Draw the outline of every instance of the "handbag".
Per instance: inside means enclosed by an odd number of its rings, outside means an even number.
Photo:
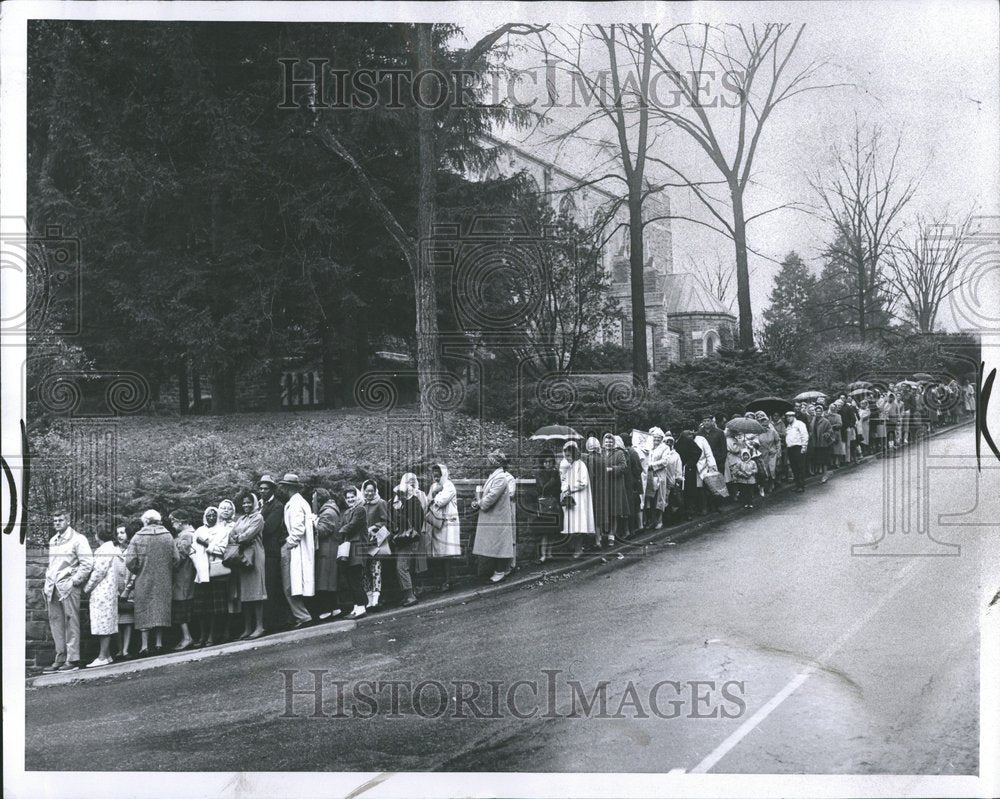
[[[560,499],[560,505],[567,508],[572,508],[576,506],[576,501],[571,494],[567,494]]]
[[[390,533],[387,528],[383,525],[374,533],[374,544],[371,548],[368,554],[372,557],[391,556],[392,554],[391,548],[389,543]]]
[[[425,518],[429,525],[435,530],[441,530],[446,520],[444,510],[431,503],[427,510]]]
[[[239,543],[229,542],[226,547],[221,560],[222,564],[232,569],[242,567],[244,562]]]
[[[216,557],[212,556],[209,560],[209,575],[210,579],[227,576],[231,574],[231,569]]]
[[[406,547],[419,540],[420,534],[417,530],[410,528],[392,534],[391,539],[392,545],[398,547]]]
[[[548,496],[542,496],[538,498],[538,511],[539,515],[551,515],[558,514],[560,510],[560,505],[558,499]]]
[[[723,476],[720,472],[716,471],[707,474],[702,478],[702,482],[711,492],[717,496],[724,498],[729,496],[727,487]]]
[[[337,560],[345,561],[349,559],[351,552],[351,541],[345,541],[338,545],[337,552]]]

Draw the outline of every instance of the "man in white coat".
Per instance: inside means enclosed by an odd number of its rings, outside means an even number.
[[[287,496],[284,508],[284,521],[287,532],[287,539],[281,549],[282,580],[285,595],[294,618],[292,630],[307,626],[313,619],[302,598],[315,596],[314,569],[314,534],[312,508],[301,494],[302,485],[297,474],[287,472],[279,485]]]
[[[73,671],[79,669],[80,653],[80,604],[82,588],[87,582],[93,567],[92,551],[87,538],[70,527],[70,514],[62,509],[52,512],[52,523],[55,534],[49,541],[49,563],[46,571],[43,589],[48,615],[49,624],[56,651],[55,662],[44,671]]]

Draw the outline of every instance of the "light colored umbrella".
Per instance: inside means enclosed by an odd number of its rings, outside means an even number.
[[[849,384],[847,388],[852,389],[852,393],[854,393],[853,390],[860,389],[866,389],[871,388],[873,384],[868,381],[856,381]]]
[[[922,382],[934,382],[935,378],[931,375],[927,373],[918,373],[913,375],[913,379]]]
[[[808,401],[820,399],[826,399],[827,395],[823,392],[815,390],[809,390],[801,393],[794,397],[794,401]]]
[[[583,436],[576,432],[573,428],[562,425],[549,425],[541,427],[530,436],[530,440],[539,441],[568,440],[578,439],[582,440]]]

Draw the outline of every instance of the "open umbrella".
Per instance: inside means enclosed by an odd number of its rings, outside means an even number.
[[[899,386],[906,386],[910,388],[919,388],[919,383],[912,380],[903,380],[898,382],[894,385]]]
[[[809,390],[801,393],[794,397],[794,401],[807,401],[816,400],[821,398],[825,399],[827,395],[823,392],[815,390]]]
[[[848,388],[852,390],[852,394],[857,389],[867,389],[872,387],[872,383],[868,381],[856,381],[849,384]]]
[[[572,428],[564,425],[548,425],[542,427],[537,430],[530,436],[530,440],[539,441],[568,440],[584,438]]]
[[[792,403],[779,397],[771,396],[751,400],[746,406],[746,410],[751,411],[763,411],[769,415],[776,413],[783,413],[794,408]]]
[[[869,388],[856,388],[850,392],[852,396],[870,395],[871,391]]]
[[[739,417],[726,422],[726,429],[731,430],[739,434],[760,434],[764,432],[764,427],[756,420],[743,417]]]
[[[918,373],[913,375],[913,379],[917,381],[926,382],[934,382],[935,378],[931,375],[927,373]]]

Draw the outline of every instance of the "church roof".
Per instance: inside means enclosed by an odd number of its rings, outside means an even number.
[[[663,275],[663,294],[666,300],[668,315],[685,314],[726,315],[732,317],[731,311],[720,301],[702,286],[692,273],[673,273]]]

